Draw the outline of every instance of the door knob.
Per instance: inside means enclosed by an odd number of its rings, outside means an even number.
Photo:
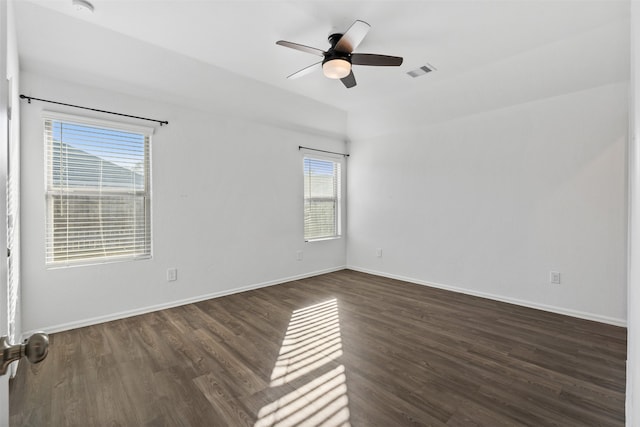
[[[38,363],[45,359],[48,353],[49,342],[48,335],[44,333],[35,333],[27,339],[21,344],[17,344],[13,345],[9,344],[7,336],[0,337],[0,350],[1,354],[0,363],[0,375],[5,375],[9,364],[25,356],[30,363]]]

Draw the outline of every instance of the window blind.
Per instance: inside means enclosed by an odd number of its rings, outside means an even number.
[[[118,259],[147,258],[151,256],[150,197],[150,135],[131,131],[53,119],[45,119],[46,167],[46,202],[47,206],[46,231],[46,264],[96,262]]]
[[[304,240],[310,240],[337,237],[340,235],[340,213],[341,191],[341,163],[329,160],[308,157],[304,157],[303,161],[304,165]]]

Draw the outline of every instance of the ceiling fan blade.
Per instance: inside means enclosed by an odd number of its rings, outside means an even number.
[[[355,86],[356,86],[356,80],[354,75],[352,71],[351,70],[350,74],[339,80],[344,84],[346,88],[351,88]]]
[[[373,54],[355,53],[351,55],[351,61],[353,65],[381,66],[399,66],[403,63],[403,58],[401,57],[383,55]]]
[[[351,53],[362,41],[367,34],[371,27],[368,23],[357,19],[342,36],[335,46],[335,50],[340,52]]]
[[[312,72],[316,70],[316,68],[320,68],[322,61],[319,62],[314,64],[313,64],[298,71],[288,76],[287,75],[287,79],[293,79],[298,78],[311,73]]]
[[[275,43],[278,45],[313,54],[320,56],[324,56],[325,52],[320,49],[314,48],[296,43],[280,40]]]

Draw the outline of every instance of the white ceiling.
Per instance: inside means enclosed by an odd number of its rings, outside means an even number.
[[[149,85],[149,89],[191,91],[193,99],[198,91],[207,92],[199,75],[214,75],[219,79],[236,79],[229,71],[336,107],[355,115],[377,110],[381,118],[407,109],[422,111],[422,120],[442,120],[448,117],[513,104],[628,79],[629,25],[629,1],[594,1],[566,0],[508,1],[299,1],[91,0],[96,9],[94,14],[77,13],[69,0],[16,0],[15,8],[21,64],[26,70],[37,69],[65,75],[75,73],[74,80],[94,81],[108,77],[123,86]],[[405,57],[402,67],[353,67],[359,85],[349,90],[318,72],[292,81],[284,77],[318,60],[316,56],[275,45],[280,38],[326,50],[328,33],[343,31],[356,19],[364,20],[373,27],[356,52],[389,54]],[[413,80],[406,72],[428,63],[438,71]],[[190,84],[174,84],[179,77]]]

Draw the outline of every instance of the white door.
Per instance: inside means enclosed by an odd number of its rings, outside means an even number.
[[[7,250],[7,226],[7,199],[6,191],[7,187],[8,137],[8,116],[7,112],[8,104],[7,59],[7,6],[7,1],[0,1],[0,336],[8,335],[9,313],[7,273],[7,262],[6,258]],[[0,376],[0,427],[9,427],[9,404],[8,375]]]

